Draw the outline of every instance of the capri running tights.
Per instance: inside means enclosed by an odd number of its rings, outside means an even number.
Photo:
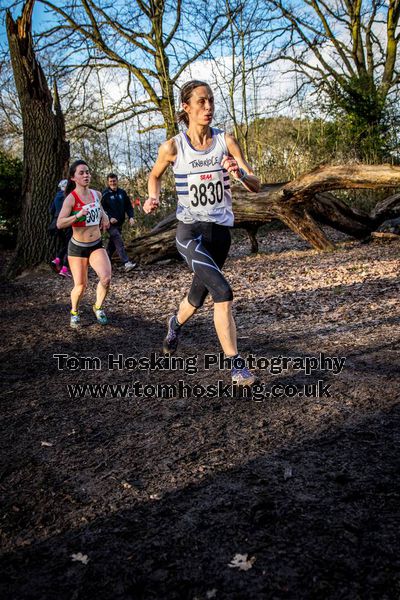
[[[231,242],[230,232],[228,227],[209,222],[196,222],[192,224],[178,222],[176,241],[178,251],[183,257],[194,275],[188,298],[189,303],[196,308],[201,308],[208,293],[212,296],[214,302],[224,302],[233,300],[232,289],[222,273],[221,269],[227,257]]]

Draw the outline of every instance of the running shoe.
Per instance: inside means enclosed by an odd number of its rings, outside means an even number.
[[[164,355],[170,355],[175,353],[177,349],[179,340],[179,329],[177,330],[173,329],[172,325],[175,320],[174,314],[168,321],[168,326],[167,335],[164,340],[163,345],[163,351]]]
[[[59,273],[61,267],[61,263],[60,258],[56,257],[55,259],[51,261],[50,265],[53,271],[54,271],[57,273]]]
[[[69,270],[66,266],[63,266],[59,272],[59,276],[66,278],[71,278],[72,276]]]
[[[108,323],[108,319],[103,309],[99,308],[97,308],[94,304],[93,307],[93,311],[99,324],[103,325],[107,325]]]
[[[71,310],[70,315],[70,326],[73,328],[78,328],[80,325],[80,316],[79,312],[75,312]]]
[[[231,373],[232,379],[232,383],[235,383],[239,385],[247,386],[251,386],[256,380],[256,376],[252,374],[248,368],[244,367],[245,368],[232,368]]]
[[[124,265],[125,271],[128,272],[135,268],[137,266],[136,263],[129,261],[127,261]]]

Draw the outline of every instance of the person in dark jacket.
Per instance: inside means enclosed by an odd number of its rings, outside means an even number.
[[[72,228],[63,229],[59,229],[56,227],[56,223],[64,202],[65,196],[65,191],[67,183],[66,179],[59,181],[58,188],[59,188],[54,199],[50,207],[50,213],[52,217],[52,222],[50,228],[56,238],[56,244],[59,250],[56,255],[56,256],[51,262],[51,268],[63,278],[72,277],[68,267],[68,259],[67,252],[68,244],[72,234]]]
[[[129,271],[135,268],[136,264],[130,261],[125,249],[124,243],[122,237],[122,227],[125,220],[125,215],[129,216],[129,225],[134,226],[134,213],[133,208],[127,193],[123,189],[118,187],[118,179],[117,175],[113,173],[109,173],[107,177],[107,187],[102,193],[102,204],[103,208],[110,220],[109,236],[110,236],[107,248],[107,252],[111,260],[116,249],[121,260],[124,264],[125,270]]]

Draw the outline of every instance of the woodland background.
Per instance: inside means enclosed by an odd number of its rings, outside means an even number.
[[[0,37],[2,48],[0,99],[0,211],[2,240],[15,245],[17,227],[19,232],[16,256],[8,271],[16,273],[49,258],[52,249],[43,215],[51,201],[59,179],[66,174],[69,159],[84,158],[92,168],[94,188],[103,189],[107,172],[117,171],[121,185],[135,198],[145,199],[147,174],[155,158],[159,143],[179,130],[175,121],[180,85],[192,77],[207,80],[215,91],[217,109],[215,124],[235,133],[253,167],[263,182],[289,181],[321,164],[400,164],[398,41],[400,4],[398,0],[338,0],[332,3],[319,0],[251,0],[244,3],[228,0],[213,8],[206,0],[117,2],[78,0],[71,3],[29,0],[5,5],[1,14],[6,31]],[[387,189],[372,192],[349,190],[338,194],[345,202],[370,212],[377,202],[389,194]],[[147,219],[137,210],[138,222],[135,234],[142,233],[173,208],[175,200],[171,176],[164,178],[162,214]]]

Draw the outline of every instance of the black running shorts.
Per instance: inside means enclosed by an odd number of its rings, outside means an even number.
[[[101,248],[103,248],[103,246],[101,238],[93,242],[86,243],[82,242],[78,242],[72,237],[68,245],[68,256],[74,257],[85,258],[89,258],[92,252]]]

